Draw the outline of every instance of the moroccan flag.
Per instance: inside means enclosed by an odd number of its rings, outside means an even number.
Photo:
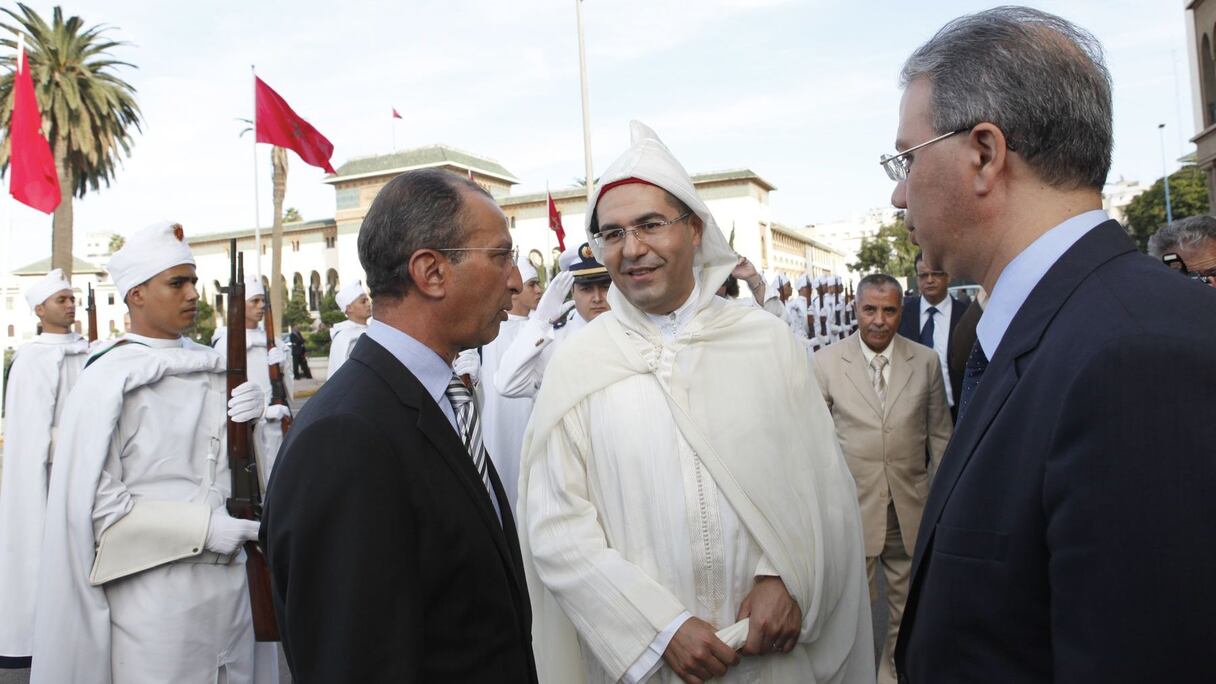
[[[392,108],[392,118],[397,119],[403,119],[403,118],[398,112],[395,108]]]
[[[259,78],[255,77],[256,141],[294,150],[305,163],[322,168],[330,173],[336,173],[329,161],[333,152],[333,144],[306,121],[297,115],[285,101]]]
[[[565,232],[562,224],[561,215],[557,208],[551,193],[547,193],[548,203],[549,227],[556,234],[558,242],[559,249],[565,251],[564,242]]]
[[[13,108],[9,131],[10,146],[10,192],[15,199],[37,210],[51,214],[60,203],[61,197],[57,173],[51,148],[41,132],[41,114],[35,95],[32,78],[23,49],[18,53],[18,69],[14,79],[13,94]]]

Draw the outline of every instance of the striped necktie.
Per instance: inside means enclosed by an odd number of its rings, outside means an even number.
[[[488,471],[488,455],[483,443],[481,427],[477,408],[471,391],[454,373],[445,393],[452,405],[456,416],[463,445],[472,458],[473,464],[493,502],[494,494]]]

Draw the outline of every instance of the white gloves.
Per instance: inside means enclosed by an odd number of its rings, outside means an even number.
[[[476,349],[470,349],[459,353],[453,364],[453,370],[457,376],[469,375],[471,381],[474,385],[478,384],[481,364],[479,355]]]
[[[248,380],[233,390],[232,396],[228,403],[228,416],[236,422],[243,423],[258,419],[262,416],[266,406],[264,392],[254,383]]]
[[[284,353],[280,347],[275,347],[268,350],[267,357],[267,361],[268,365],[278,365],[283,363],[285,359]]]
[[[223,508],[212,511],[204,545],[207,550],[223,555],[232,555],[245,541],[252,541],[257,540],[260,522],[233,518]]]
[[[262,417],[269,421],[273,421],[280,420],[291,415],[289,407],[277,404],[272,404],[266,407],[264,414]]]
[[[568,271],[563,271],[552,279],[539,301],[537,307],[530,317],[552,323],[561,313],[562,306],[573,285],[573,275]]]

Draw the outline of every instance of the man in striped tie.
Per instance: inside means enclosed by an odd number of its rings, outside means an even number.
[[[475,396],[451,367],[458,352],[491,343],[522,284],[506,219],[491,197],[475,184],[441,170],[422,170],[399,175],[379,192],[361,227],[358,245],[375,309],[368,331],[355,345],[342,372],[332,377],[302,410],[280,454],[266,502],[263,531],[285,650],[295,681],[463,681],[536,682],[536,668],[530,644],[531,613],[511,507],[482,438],[482,426]]]

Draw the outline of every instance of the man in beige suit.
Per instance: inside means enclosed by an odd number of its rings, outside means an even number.
[[[934,351],[897,335],[901,317],[902,289],[898,281],[888,275],[870,275],[859,283],[855,305],[859,324],[858,331],[845,340],[815,353],[814,366],[817,379],[834,421],[836,432],[857,487],[861,513],[871,601],[877,599],[876,576],[880,562],[886,578],[889,617],[887,637],[878,672],[878,682],[896,683],[893,654],[908,588],[911,557],[931,478],[951,435],[952,426],[938,357]]]

